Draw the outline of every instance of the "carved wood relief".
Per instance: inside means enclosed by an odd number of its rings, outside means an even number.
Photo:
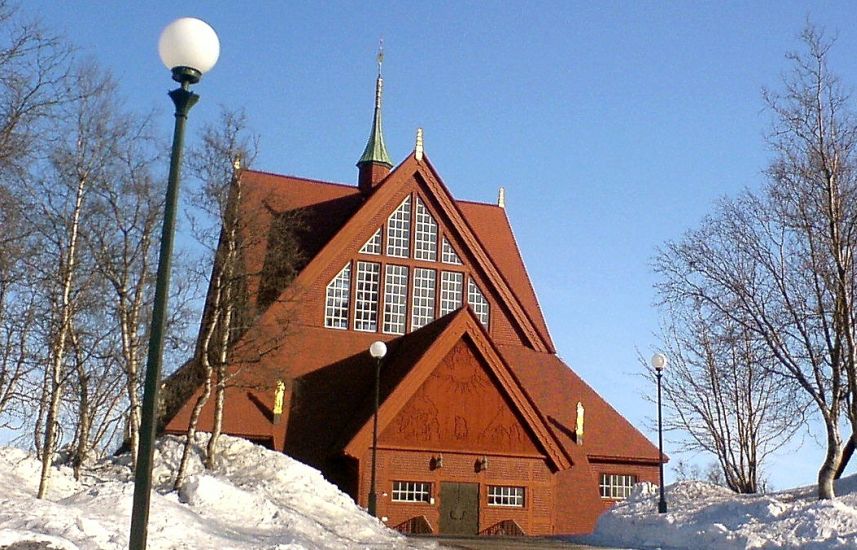
[[[529,453],[538,452],[530,433],[488,368],[476,354],[468,337],[457,343],[381,435],[381,443],[391,445],[416,446],[434,449],[449,449],[469,451]]]

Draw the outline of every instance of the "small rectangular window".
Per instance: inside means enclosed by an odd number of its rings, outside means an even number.
[[[524,487],[512,486],[488,486],[488,506],[515,507],[524,507]]]
[[[434,320],[435,300],[435,289],[436,271],[431,269],[419,268],[415,268],[412,301],[412,323],[411,330],[416,330],[429,323]]]
[[[463,283],[463,274],[458,272],[451,272],[443,271],[441,279],[441,291],[440,312],[441,316],[445,315],[461,307],[462,303]]]
[[[381,264],[376,263],[357,261],[357,273],[355,289],[355,304],[354,329],[360,331],[377,331],[377,313]]]
[[[601,497],[607,499],[622,500],[627,498],[630,494],[633,487],[637,481],[636,476],[623,474],[608,474],[602,473],[600,476],[599,488]]]
[[[404,334],[406,321],[408,274],[408,267],[395,265],[387,264],[385,276],[383,333],[391,334]]]
[[[402,481],[393,481],[392,502],[422,502],[429,503],[431,498],[431,483],[424,482]]]

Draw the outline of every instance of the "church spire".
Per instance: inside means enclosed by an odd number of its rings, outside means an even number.
[[[393,165],[388,154],[384,143],[382,131],[381,109],[383,85],[382,71],[383,55],[383,40],[381,40],[377,57],[378,73],[376,80],[374,115],[372,126],[367,144],[361,157],[356,164],[359,170],[358,187],[366,194],[390,172]]]

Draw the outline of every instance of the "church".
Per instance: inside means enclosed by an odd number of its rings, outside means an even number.
[[[502,191],[496,205],[457,200],[429,161],[418,130],[414,151],[394,166],[384,144],[381,120],[382,79],[379,67],[369,142],[358,162],[357,185],[325,182],[246,169],[236,171],[242,190],[238,203],[239,214],[252,220],[252,230],[245,230],[242,261],[248,277],[245,291],[252,314],[229,365],[231,377],[224,404],[223,432],[255,441],[311,465],[390,527],[406,533],[527,536],[591,532],[600,513],[627,496],[637,481],[658,482],[659,450],[558,357],[506,214]],[[286,284],[278,274],[274,250],[288,219],[298,215],[303,226],[298,243],[303,261]],[[194,387],[162,418],[167,433],[185,433],[200,387]],[[211,431],[214,404],[211,398],[199,417],[198,430]]]

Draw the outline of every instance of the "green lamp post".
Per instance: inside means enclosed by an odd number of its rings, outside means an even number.
[[[662,353],[655,353],[651,359],[651,364],[655,371],[657,379],[657,395],[658,417],[659,453],[659,484],[660,496],[658,504],[658,513],[667,513],[667,504],[664,493],[663,446],[662,411],[661,388],[661,382],[662,374],[668,363],[668,357]]]
[[[368,513],[373,516],[377,517],[376,469],[377,438],[378,434],[378,418],[380,387],[380,374],[382,361],[387,352],[387,347],[385,343],[381,341],[377,341],[372,343],[369,349],[370,356],[375,360],[375,377],[374,400],[373,429],[371,464],[371,468],[370,491],[368,497]]]
[[[175,122],[156,283],[141,415],[140,440],[136,463],[134,492],[129,545],[130,550],[145,550],[147,542],[147,531],[152,478],[152,465],[157,422],[157,407],[160,382],[166,314],[170,282],[171,258],[174,235],[184,132],[188,113],[200,97],[189,90],[190,85],[199,82],[202,75],[213,67],[219,57],[220,47],[217,35],[208,24],[198,19],[186,17],[175,20],[162,31],[158,46],[160,57],[180,87],[168,93],[175,106]]]

